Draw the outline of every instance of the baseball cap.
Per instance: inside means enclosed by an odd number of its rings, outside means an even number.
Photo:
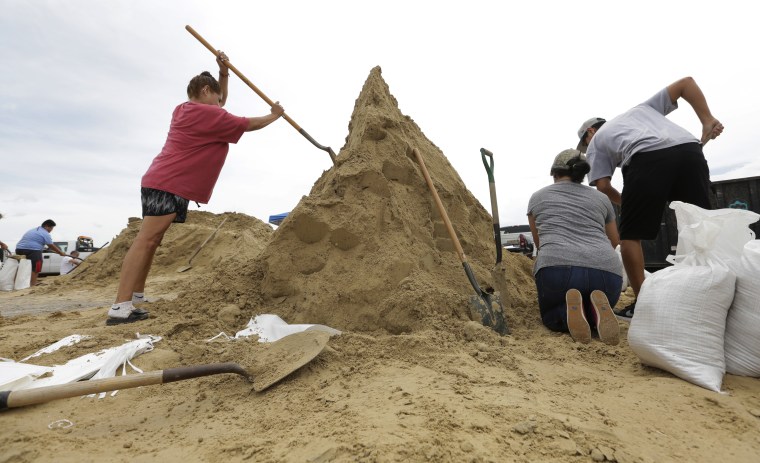
[[[556,156],[552,165],[550,173],[556,169],[563,170],[568,170],[571,166],[567,165],[571,160],[576,159],[585,160],[586,158],[584,154],[580,151],[576,149],[566,149],[561,152]]]
[[[579,142],[577,148],[579,150],[585,152],[585,149],[587,146],[584,142],[585,135],[589,128],[597,124],[606,122],[605,118],[597,117],[593,117],[583,122],[577,133],[578,134]]]

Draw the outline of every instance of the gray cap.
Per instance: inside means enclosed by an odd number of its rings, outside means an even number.
[[[597,117],[593,117],[583,122],[577,133],[578,134],[579,142],[577,146],[577,149],[585,153],[587,145],[584,141],[585,136],[588,129],[597,124],[606,122],[605,118]]]
[[[572,167],[567,164],[572,160],[575,159],[585,160],[586,158],[584,154],[580,151],[576,149],[566,149],[559,153],[555,158],[551,168],[550,175],[552,175],[552,171],[556,169],[563,170],[568,170]]]

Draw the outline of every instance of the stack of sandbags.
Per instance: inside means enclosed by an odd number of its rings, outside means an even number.
[[[753,240],[745,244],[740,262],[736,270],[736,285],[735,296],[729,312],[726,324],[725,345],[726,371],[731,374],[755,377],[760,377],[760,241]]]
[[[14,256],[5,260],[0,267],[0,291],[8,291],[25,289],[30,287],[32,269],[31,265],[31,261],[22,256],[20,257]]]
[[[749,226],[760,218],[758,214],[746,210],[726,209],[709,211],[687,203],[674,202],[670,204],[676,213],[679,234],[676,256],[671,259],[674,265],[655,273],[645,280],[639,295],[628,335],[629,345],[644,364],[660,368],[693,383],[718,392],[726,369],[724,345],[726,330],[726,318],[734,298],[736,279],[744,245],[755,237]]]

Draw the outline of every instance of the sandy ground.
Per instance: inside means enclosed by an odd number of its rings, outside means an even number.
[[[236,333],[256,314],[275,313],[290,323],[320,323],[342,330],[316,359],[261,394],[240,376],[221,375],[120,391],[115,397],[66,399],[0,412],[0,462],[61,461],[216,461],[399,462],[403,461],[632,462],[756,462],[760,453],[760,383],[757,379],[726,375],[721,395],[696,386],[663,371],[643,366],[626,344],[627,324],[621,323],[621,344],[575,344],[569,336],[550,332],[541,325],[529,258],[509,253],[495,268],[490,216],[472,196],[443,155],[408,116],[402,115],[377,69],[372,71],[357,101],[338,165],[325,172],[277,230],[245,214],[191,213],[186,224],[171,226],[156,256],[147,289],[151,318],[133,325],[105,327],[106,308],[114,295],[121,261],[141,223],[132,219],[121,235],[70,275],[44,278],[42,287],[0,294],[0,357],[18,360],[66,336],[78,333],[92,338],[35,359],[37,364],[52,365],[133,339],[137,333],[162,336],[155,348],[132,362],[145,371],[216,362],[236,362],[248,368],[266,353],[266,345],[252,341],[206,341],[221,332]],[[480,285],[499,292],[512,334],[503,337],[471,318],[468,300],[473,293],[420,174],[407,149],[411,144],[421,151]],[[228,220],[185,273],[176,272],[225,216]],[[48,425],[64,418],[74,426],[51,429]],[[618,305],[630,303],[631,293],[625,293]]]

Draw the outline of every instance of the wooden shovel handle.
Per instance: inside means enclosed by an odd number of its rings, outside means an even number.
[[[260,97],[270,106],[274,106],[274,102],[269,98],[255,85],[247,78],[228,60],[225,63],[226,67],[232,71]],[[191,26],[187,25],[185,27],[188,32],[192,35],[212,53],[216,56],[218,55],[218,51],[196,31]],[[302,130],[300,126],[292,119],[287,114],[283,114],[282,117],[288,121],[296,130]]]
[[[327,152],[332,160],[333,164],[337,163],[335,154],[332,148],[320,144],[302,128],[288,115],[283,112],[282,116],[287,122],[316,147]],[[225,63],[226,67],[232,71],[271,107],[275,103],[270,99],[264,93],[238,70],[228,59]],[[214,55],[218,57],[218,51],[196,31],[190,26],[186,24],[185,28],[190,33]]]
[[[467,262],[463,249],[459,241],[439,196],[425,165],[424,161],[421,156],[417,148],[411,148],[421,169],[424,177],[435,201],[438,210],[444,222],[450,238],[454,244],[455,249],[460,259],[463,264]]]
[[[188,264],[189,265],[192,260],[215,235],[221,227],[225,222],[226,222],[227,218],[226,216],[223,220],[216,228],[204,241],[200,246],[193,254],[190,258]]]
[[[211,375],[226,373],[233,373],[249,378],[247,371],[237,363],[218,363],[216,364],[198,365],[174,368],[145,373],[107,378],[15,391],[0,391],[0,410],[35,404],[45,403],[54,400],[110,391],[171,382]]]

